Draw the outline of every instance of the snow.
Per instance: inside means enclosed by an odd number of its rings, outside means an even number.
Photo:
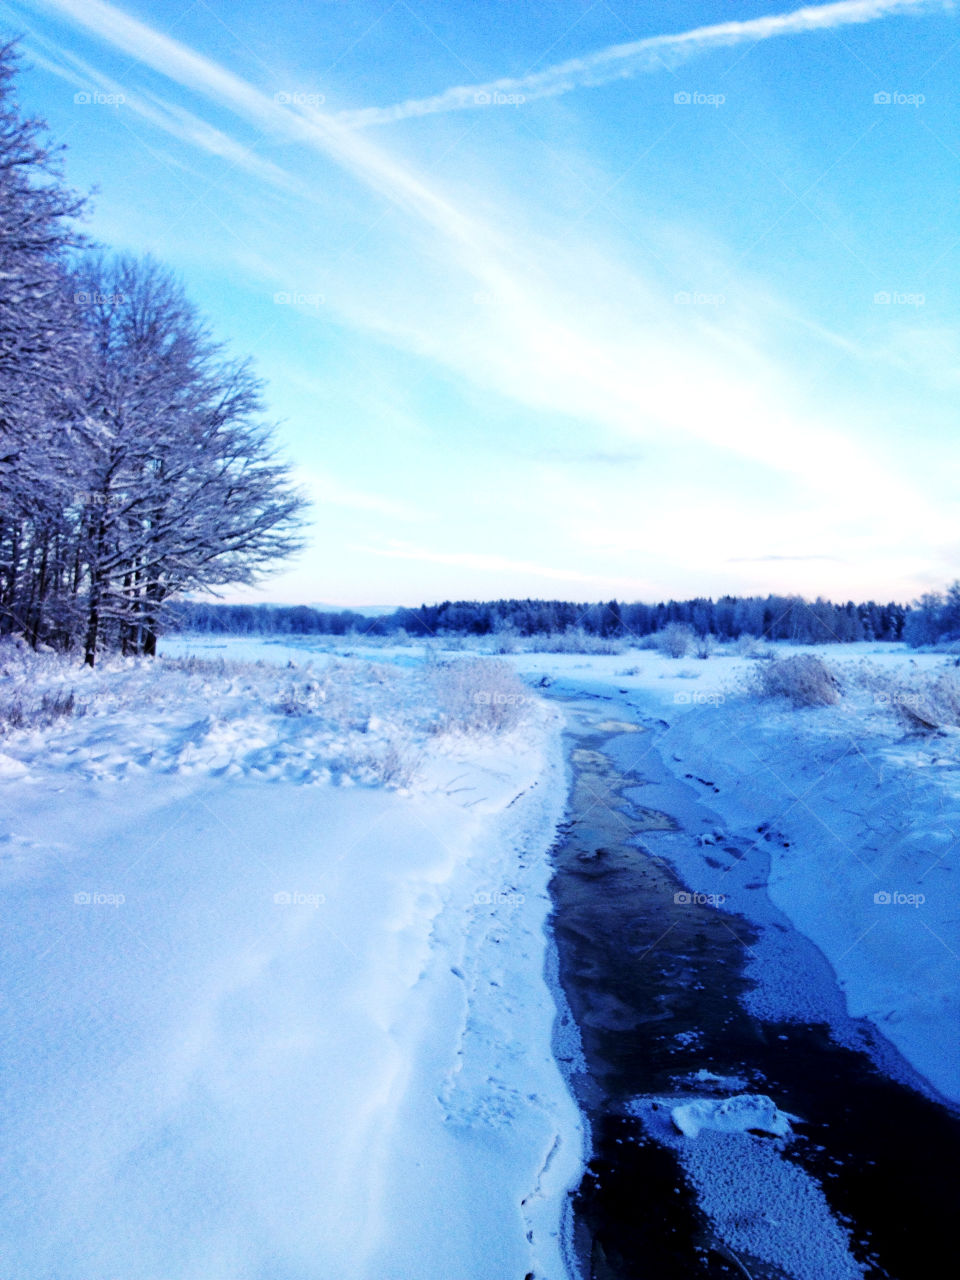
[[[759,924],[757,1011],[805,1018],[834,974],[851,1016],[871,1020],[930,1090],[960,1100],[960,1069],[952,1036],[957,1014],[956,834],[960,828],[960,733],[909,734],[885,688],[946,669],[944,656],[869,645],[822,648],[845,690],[838,705],[804,711],[746,696],[741,681],[756,663],[733,655],[673,660],[649,651],[604,655],[514,653],[502,664],[447,665],[467,655],[432,646],[173,638],[158,662],[111,661],[94,671],[6,649],[0,653],[0,706],[23,704],[23,723],[0,736],[0,874],[7,914],[7,997],[0,1011],[9,1168],[0,1233],[9,1280],[123,1275],[126,1280],[305,1280],[309,1278],[565,1276],[566,1192],[581,1176],[585,1134],[551,1049],[579,1052],[546,937],[548,850],[566,801],[561,707],[510,681],[510,669],[561,694],[601,697],[612,749],[644,766],[639,717],[661,722],[660,753],[673,776],[651,781],[698,814],[694,829],[644,831],[690,887]],[[782,1154],[791,1120],[766,1096],[739,1093],[746,1081],[693,1072],[679,1097],[637,1103],[651,1132],[674,1148],[726,1244],[799,1276],[860,1275],[819,1186]],[[757,885],[724,852],[731,838],[767,870]],[[40,696],[74,692],[79,712],[59,717]],[[788,952],[779,921],[789,921],[807,952]]]
[[[826,651],[825,657],[848,681],[839,705],[801,711],[730,695],[722,703],[659,707],[671,726],[663,738],[664,753],[680,774],[692,772],[712,785],[693,782],[723,827],[769,859],[766,893],[771,903],[820,950],[838,979],[851,1017],[869,1019],[936,1091],[954,1101],[960,1100],[960,1054],[955,1038],[942,1033],[960,1020],[960,942],[954,882],[960,869],[960,743],[956,735],[926,737],[909,734],[885,705],[851,680],[860,655]],[[729,908],[762,917],[762,902],[743,889],[728,896]],[[723,891],[737,882],[737,869],[718,873],[704,864],[698,878]],[[902,655],[890,654],[886,666],[910,670]],[[944,665],[942,657],[926,654],[926,669]]]
[[[790,1118],[778,1109],[773,1101],[765,1095],[740,1094],[724,1099],[706,1098],[680,1104],[671,1109],[672,1120],[679,1132],[695,1140],[703,1130],[746,1133],[758,1131],[779,1137],[787,1136],[791,1131]]]
[[[547,980],[547,852],[566,795],[557,712],[531,699],[515,725],[496,733],[436,729],[425,684],[431,674],[348,661],[332,672],[267,666],[116,662],[92,672],[6,654],[4,690],[74,688],[87,713],[5,733],[3,756],[18,765],[0,780],[0,850],[6,910],[6,998],[0,1016],[8,1166],[0,1227],[5,1277],[225,1280],[514,1275],[563,1278],[561,1209],[582,1167],[582,1125],[551,1052],[557,1006]],[[416,758],[399,782],[383,768],[391,746]],[[283,709],[289,683],[297,685],[294,712]]]
[[[560,694],[590,693],[606,699],[611,725],[647,714],[667,726],[662,742],[664,760],[714,815],[714,827],[696,831],[699,857],[665,837],[657,850],[674,859],[693,891],[725,895],[725,908],[746,914],[763,927],[763,940],[756,950],[754,1010],[764,1016],[816,1017],[824,1013],[817,967],[826,964],[846,999],[845,1016],[870,1020],[935,1094],[960,1102],[960,1046],[942,1030],[960,1021],[960,930],[953,881],[960,871],[960,732],[912,735],[894,712],[926,678],[954,670],[954,657],[935,652],[912,652],[901,645],[864,642],[849,645],[773,646],[777,654],[818,653],[841,677],[844,694],[837,706],[798,710],[778,701],[763,702],[744,694],[743,684],[758,662],[724,649],[708,659],[672,659],[648,649],[605,655],[516,653],[507,658],[531,685],[547,678]],[[712,867],[718,833],[726,831],[769,863],[763,890],[751,891],[745,869]],[[248,656],[309,656],[311,640],[289,645],[247,639],[212,642]],[[377,660],[410,666],[422,660],[423,646],[372,646]],[[777,912],[810,943],[807,952],[787,955]],[[361,653],[364,647],[354,639],[319,642],[324,652]],[[197,641],[177,638],[166,643],[182,652]]]
[[[785,1158],[784,1148],[789,1132],[788,1118],[765,1096],[690,1102],[671,1097],[635,1098],[629,1108],[656,1141],[673,1149],[697,1195],[698,1205],[742,1268],[741,1255],[763,1261],[795,1280],[858,1280],[865,1272],[852,1255],[847,1231],[835,1218],[821,1186],[802,1167]],[[749,1131],[764,1125],[747,1125],[750,1119],[769,1123],[784,1131],[782,1135],[766,1136]],[[696,1132],[687,1134],[677,1123],[677,1112]],[[703,1115],[715,1123],[701,1124],[693,1117]],[[720,1113],[733,1101],[725,1119]]]
[[[679,783],[694,790],[698,806],[713,815],[711,827],[657,838],[656,852],[672,859],[692,891],[724,897],[722,908],[747,915],[763,930],[752,969],[759,986],[750,998],[759,1016],[821,1020],[829,1014],[818,969],[827,964],[830,985],[838,983],[847,1005],[834,1022],[842,1039],[844,1016],[870,1020],[913,1070],[910,1081],[949,1101],[960,1102],[960,1042],[944,1030],[960,1024],[960,928],[955,881],[960,873],[960,733],[949,728],[937,735],[912,734],[896,714],[896,704],[937,674],[956,671],[952,655],[866,643],[801,648],[777,644],[776,653],[815,652],[842,678],[843,697],[836,706],[797,710],[782,701],[761,701],[744,693],[743,684],[757,661],[725,653],[706,659],[672,659],[646,650],[607,656],[521,654],[511,660],[530,679],[550,678],[560,693],[586,691],[605,699],[610,719],[626,718],[626,709],[659,720],[665,728],[659,752]],[[740,862],[718,858],[717,840],[724,833],[752,855]],[[788,951],[779,915],[810,943],[806,952]],[[756,889],[747,863],[767,863],[765,882]],[[623,763],[644,757],[621,738]]]

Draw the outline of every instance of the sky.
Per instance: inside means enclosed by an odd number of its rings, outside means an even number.
[[[845,599],[911,599],[960,575],[960,289],[959,11],[945,0],[848,0],[799,8],[785,0],[311,0],[0,0],[0,33],[22,38],[21,104],[66,145],[69,183],[94,194],[86,230],[114,250],[157,256],[177,272],[215,332],[264,376],[280,449],[312,500],[308,550],[255,590],[228,592],[229,599],[400,605],[454,598],[645,599],[775,591]]]

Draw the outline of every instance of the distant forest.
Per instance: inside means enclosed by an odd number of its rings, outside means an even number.
[[[172,608],[174,629],[190,633],[248,635],[347,635],[353,633],[385,637],[402,633],[413,637],[502,635],[506,637],[533,637],[575,632],[608,639],[639,639],[678,625],[688,627],[697,635],[729,640],[750,636],[801,643],[853,642],[863,640],[900,641],[911,609],[903,604],[808,602],[800,597],[722,597],[717,600],[702,598],[653,604],[612,601],[605,603],[581,604],[559,601],[505,599],[490,602],[460,601],[400,609],[376,618],[350,611],[323,611],[308,606],[250,605],[183,602]]]

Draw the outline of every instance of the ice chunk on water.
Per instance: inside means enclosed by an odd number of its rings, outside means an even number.
[[[696,1138],[704,1128],[724,1132],[739,1132],[758,1131],[776,1136],[785,1136],[791,1132],[790,1117],[779,1109],[767,1095],[740,1094],[724,1099],[702,1099],[675,1106],[671,1112],[673,1123],[680,1132],[690,1138]]]

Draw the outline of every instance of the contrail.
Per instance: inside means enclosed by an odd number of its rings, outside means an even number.
[[[411,100],[384,107],[371,107],[338,112],[336,119],[355,128],[388,124],[410,118],[479,107],[502,101],[527,101],[559,95],[577,88],[597,86],[659,69],[671,68],[705,51],[778,37],[865,23],[903,12],[919,12],[933,8],[953,8],[953,0],[840,0],[830,4],[805,7],[788,13],[706,26],[682,33],[657,36],[613,46],[528,75],[451,88],[435,96]]]

